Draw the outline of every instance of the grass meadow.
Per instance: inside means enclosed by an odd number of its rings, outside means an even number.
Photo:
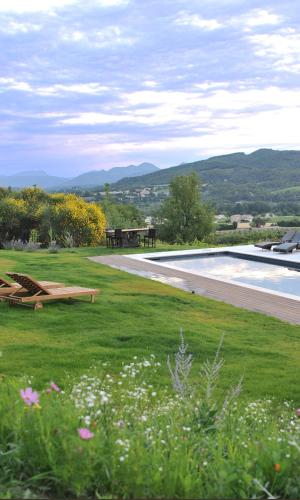
[[[60,281],[64,283],[98,288],[102,291],[93,305],[86,300],[48,303],[39,312],[23,307],[9,307],[6,302],[0,302],[0,412],[0,490],[1,498],[25,497],[80,496],[103,498],[122,497],[172,497],[233,498],[266,497],[276,495],[292,498],[300,495],[299,476],[299,425],[296,411],[300,406],[299,368],[300,364],[300,327],[199,296],[92,262],[86,257],[112,252],[105,248],[85,248],[51,254],[46,251],[30,252],[0,251],[0,276],[11,270],[30,274],[39,279]],[[188,379],[192,390],[182,396],[174,391],[166,357],[177,352],[180,328],[183,332],[194,362]],[[214,357],[220,338],[224,335],[222,355],[225,361],[220,377],[203,370],[203,363]],[[242,392],[223,415],[224,400],[242,376]],[[38,392],[38,404],[23,401],[19,391],[28,387]],[[85,429],[92,435],[80,436],[79,429]],[[60,392],[50,388],[51,381],[58,385]],[[213,396],[206,390],[210,382]]]

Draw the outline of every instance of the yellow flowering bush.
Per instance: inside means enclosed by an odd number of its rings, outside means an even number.
[[[75,246],[81,246],[85,245],[92,246],[97,246],[103,237],[106,225],[106,220],[102,210],[96,203],[88,203],[78,196],[72,194],[68,194],[56,198],[51,210],[51,223],[57,238],[58,242],[62,242],[65,233],[71,234],[74,240]]]

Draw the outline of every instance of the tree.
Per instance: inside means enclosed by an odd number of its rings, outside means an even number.
[[[115,203],[110,192],[110,188],[108,182],[104,186],[105,195],[104,199],[101,204],[106,217],[108,227],[113,228],[119,228],[138,227],[145,224],[145,220],[140,210],[134,205],[130,203],[126,204],[119,203]]]
[[[159,212],[161,221],[160,232],[161,239],[171,242],[190,242],[196,239],[201,240],[213,230],[213,210],[201,201],[199,180],[196,173],[185,176],[179,176],[174,178],[170,184],[170,197],[163,203]]]

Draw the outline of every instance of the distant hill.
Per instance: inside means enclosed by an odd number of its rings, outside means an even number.
[[[213,201],[221,200],[229,203],[240,201],[252,201],[258,199],[279,201],[284,195],[287,202],[290,196],[300,202],[299,190],[293,190],[292,195],[289,190],[300,185],[300,151],[278,151],[270,149],[260,149],[250,154],[246,154],[242,152],[214,157],[204,160],[183,164],[165,169],[146,175],[123,179],[113,185],[111,189],[122,190],[168,184],[175,176],[188,174],[193,171],[199,174],[203,185],[204,197]],[[288,190],[288,194],[282,192],[282,190]]]
[[[118,181],[124,177],[128,178],[151,173],[159,170],[159,168],[153,164],[144,162],[144,163],[137,165],[130,165],[126,167],[116,167],[109,170],[98,170],[87,172],[65,182],[63,185],[64,188],[85,188],[89,187],[102,186],[106,183],[114,183]]]
[[[45,189],[49,190],[93,187],[98,186],[102,186],[106,183],[113,183],[125,176],[128,178],[142,174],[148,174],[157,170],[159,170],[159,168],[152,164],[146,162],[139,165],[131,165],[127,167],[116,167],[109,170],[97,170],[84,173],[74,178],[67,178],[49,175],[43,171],[30,171],[22,172],[12,175],[0,175],[0,186],[4,187],[21,188],[36,185]]]
[[[3,187],[21,188],[30,186],[37,185],[45,189],[52,189],[59,184],[62,184],[67,181],[67,178],[63,178],[49,175],[43,171],[26,171],[11,175],[0,175],[0,186]]]

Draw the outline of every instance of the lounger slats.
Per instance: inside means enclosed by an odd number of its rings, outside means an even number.
[[[42,293],[47,295],[49,292],[47,288],[40,283],[35,280],[30,276],[23,274],[10,272],[6,274],[9,276],[13,279],[24,288],[33,295],[34,295]]]

